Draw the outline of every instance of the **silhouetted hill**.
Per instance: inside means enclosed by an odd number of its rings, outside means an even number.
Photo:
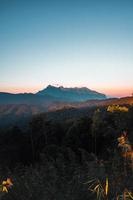
[[[79,102],[88,100],[93,99],[106,99],[106,95],[103,94],[89,89],[85,87],[79,88],[77,87],[73,88],[57,87],[49,85],[48,87],[38,92],[37,94],[42,96],[49,95],[55,97],[53,98],[58,98],[59,100],[73,102],[77,102],[75,101]]]
[[[0,92],[0,104],[31,104],[29,105],[35,104],[39,104],[46,103],[46,104],[56,100],[55,98],[48,95],[43,96],[39,95],[37,95],[30,93],[24,93],[16,94],[6,93]]]
[[[45,107],[42,106],[44,105],[35,105],[19,104],[9,104],[7,105],[0,105],[0,127],[3,127],[15,125],[24,126],[27,122],[32,116],[32,115],[47,111]]]

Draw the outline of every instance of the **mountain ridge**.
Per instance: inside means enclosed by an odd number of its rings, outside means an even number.
[[[81,102],[92,99],[106,99],[106,95],[89,89],[85,87],[79,88],[78,87],[72,88],[66,88],[62,86],[58,87],[52,86],[53,85],[48,85],[47,87],[40,91],[34,94],[32,93],[19,93],[17,94],[5,92],[0,92],[0,104],[40,104],[53,102],[57,101],[66,102]]]

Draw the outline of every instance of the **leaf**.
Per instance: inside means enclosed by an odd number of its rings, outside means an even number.
[[[2,192],[4,192],[8,193],[7,187],[5,186],[3,186]]]
[[[109,187],[108,177],[106,177],[106,181],[105,190],[105,195],[107,196],[108,195],[108,191]]]
[[[131,192],[127,191],[128,194],[131,199],[133,200],[133,196]]]

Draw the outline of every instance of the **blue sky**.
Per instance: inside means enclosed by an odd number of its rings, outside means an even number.
[[[133,4],[132,0],[76,0],[46,0],[0,0],[0,22],[1,26],[0,31],[0,91],[16,92],[35,92],[50,84],[57,84],[67,86],[65,87],[83,86],[103,92],[109,95],[121,96],[130,95],[133,91]]]

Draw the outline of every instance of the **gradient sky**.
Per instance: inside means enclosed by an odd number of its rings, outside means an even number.
[[[133,91],[133,0],[48,0],[0,0],[0,91],[4,91],[17,93],[20,92],[35,92],[42,89],[49,84],[57,84],[69,87],[79,87],[86,86],[91,89],[106,93],[107,95],[118,96],[123,96],[130,95]]]

